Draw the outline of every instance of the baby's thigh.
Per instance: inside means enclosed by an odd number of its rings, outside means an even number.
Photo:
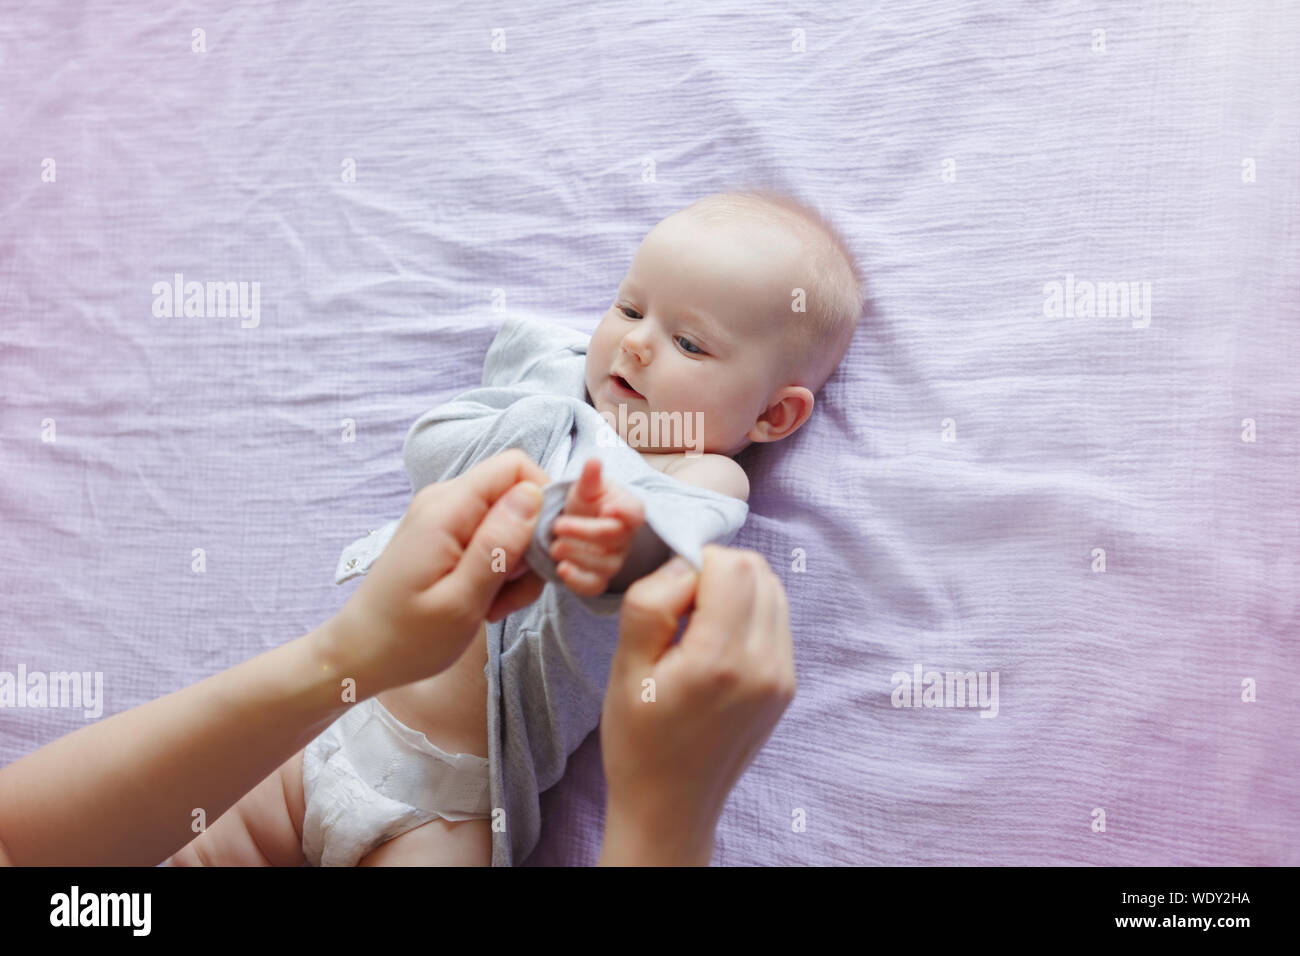
[[[485,624],[480,626],[479,631],[458,660],[450,667],[432,677],[381,692],[376,698],[396,719],[412,729],[423,733],[431,743],[448,753],[463,753],[486,757],[489,751],[487,711],[487,681],[484,671],[488,656]]]
[[[302,778],[303,752],[299,751],[249,792],[197,837],[170,858],[168,864],[174,866],[300,866],[307,862],[302,849],[302,829],[305,812],[305,802]]]
[[[490,819],[476,819],[453,823],[440,819],[435,819],[411,830],[379,846],[360,861],[358,866],[490,866],[492,857]]]

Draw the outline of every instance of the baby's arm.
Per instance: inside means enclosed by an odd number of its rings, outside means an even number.
[[[742,500],[748,500],[749,484],[745,470],[731,458],[721,454],[703,454],[694,457],[684,455],[672,461],[664,471],[679,481]]]
[[[625,563],[632,540],[644,522],[644,510],[638,498],[622,487],[602,479],[599,460],[591,459],[585,463],[581,476],[570,488],[564,513],[555,520],[552,529],[555,536],[549,551],[562,581],[575,593],[587,596],[602,595]],[[663,471],[684,483],[747,501],[749,489],[747,474],[735,461],[724,455],[706,454],[699,456],[683,456],[671,462]]]

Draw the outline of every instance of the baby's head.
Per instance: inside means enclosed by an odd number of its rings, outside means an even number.
[[[818,391],[846,352],[862,311],[862,277],[850,250],[832,225],[798,201],[764,189],[711,195],[659,222],[642,241],[610,307],[592,336],[586,360],[586,389],[593,406],[611,422],[630,422],[659,413],[665,421],[675,411],[702,424],[702,440],[688,437],[689,445],[669,443],[667,427],[659,430],[659,441],[643,441],[619,428],[624,440],[643,451],[691,450],[733,456],[752,442],[773,442],[793,434],[809,417]]]

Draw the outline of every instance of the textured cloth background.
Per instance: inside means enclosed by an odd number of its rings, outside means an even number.
[[[307,631],[347,596],[330,582],[340,548],[399,513],[410,496],[399,452],[407,427],[424,410],[475,384],[496,325],[515,309],[591,331],[648,228],[706,193],[752,182],[794,190],[835,219],[863,259],[874,306],[807,428],[750,456],[752,515],[736,544],[760,549],[786,581],[797,645],[799,696],[732,795],[720,822],[714,863],[1300,864],[1298,653],[1300,180],[1300,14],[1291,3],[1038,3],[1019,11],[930,0],[893,4],[815,3],[343,3],[6,5],[0,24],[0,671],[103,671],[107,716],[171,691]],[[603,791],[595,736],[543,802],[547,830],[532,862],[592,862],[599,846]],[[998,672],[999,712],[891,706],[892,674],[923,669]],[[153,285],[185,280],[260,282],[259,325],[228,317],[156,318]],[[1044,316],[1045,284],[1077,280],[1151,283],[1150,326],[1121,317]],[[84,725],[80,710],[0,710],[0,762]]]

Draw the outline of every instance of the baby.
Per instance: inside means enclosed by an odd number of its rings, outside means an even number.
[[[846,353],[863,307],[861,274],[847,245],[828,222],[793,199],[763,189],[711,195],[663,220],[643,239],[613,302],[586,345],[578,393],[648,465],[703,500],[719,499],[721,510],[742,520],[749,491],[747,475],[732,457],[749,445],[785,439],[810,418],[815,395]],[[487,674],[507,673],[483,626],[456,664],[436,676],[363,700],[167,862],[171,865],[331,865],[485,865],[494,861],[493,830],[505,826],[487,788],[488,753],[501,757],[499,713],[514,698],[489,683]],[[629,553],[645,534],[646,509],[637,493],[603,474],[600,458],[588,457],[563,495],[563,513],[554,518],[547,538],[555,577],[583,602],[621,592],[637,563]],[[542,666],[521,681],[549,685],[548,711],[584,692],[583,718],[561,735],[564,752],[550,755],[547,773],[529,773],[537,791],[552,785],[566,758],[598,721],[603,658],[567,687]],[[563,601],[551,583],[538,603],[556,614]],[[427,416],[408,435],[408,471],[412,444]],[[513,738],[507,751],[518,761],[521,744]],[[418,481],[441,480],[436,470]]]

